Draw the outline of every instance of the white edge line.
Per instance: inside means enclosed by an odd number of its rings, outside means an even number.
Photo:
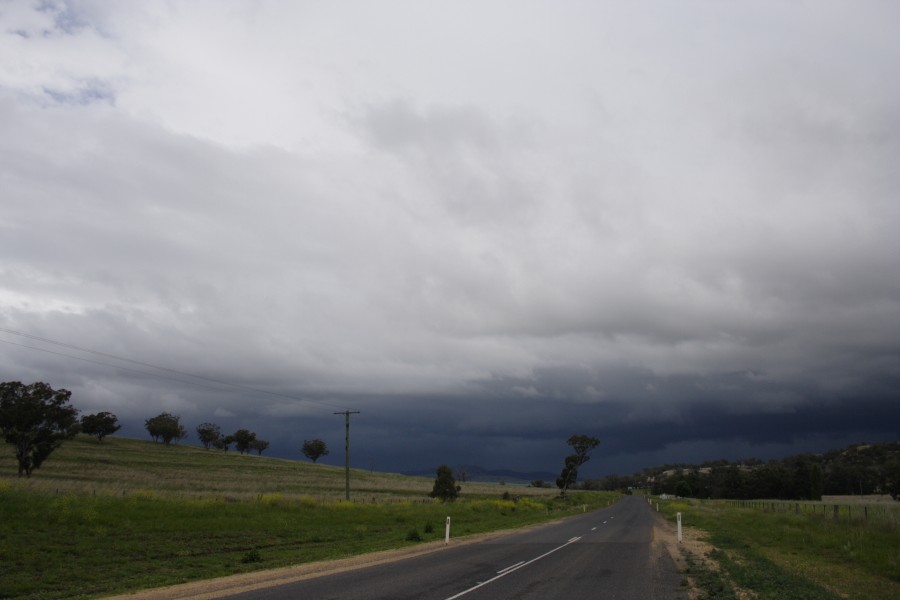
[[[457,594],[447,598],[446,600],[454,600],[518,570],[547,556],[581,539],[581,536],[573,538],[564,544],[563,544],[537,557],[526,562],[522,562],[517,566],[510,567],[494,577],[488,580],[481,582],[474,586]]]

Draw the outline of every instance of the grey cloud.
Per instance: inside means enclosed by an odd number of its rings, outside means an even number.
[[[302,15],[303,36],[284,35],[294,16],[265,6],[243,21],[200,4],[185,12],[147,3],[141,10],[88,4],[64,19],[66,35],[22,37],[14,31],[53,26],[53,15],[18,10],[2,41],[32,62],[0,58],[0,178],[3,184],[0,224],[0,326],[284,396],[164,378],[23,348],[16,336],[0,335],[3,379],[43,380],[73,389],[84,410],[117,410],[138,437],[146,413],[170,409],[192,422],[220,418],[224,427],[250,426],[273,442],[272,452],[292,457],[304,437],[326,436],[339,447],[342,423],[331,412],[348,406],[363,411],[354,424],[362,458],[387,469],[420,468],[446,461],[555,470],[567,436],[580,430],[604,438],[605,469],[675,453],[781,451],[859,435],[894,436],[900,308],[897,187],[898,90],[881,50],[897,46],[885,15],[847,19],[839,7],[719,7],[710,18],[720,27],[699,30],[693,7],[557,9],[558,30],[546,27],[543,7],[523,11],[515,25],[487,7],[467,50],[422,41],[454,38],[439,18],[395,27],[411,16],[386,9],[373,19],[401,37],[388,44],[367,24],[347,23],[338,44],[327,33],[340,14]],[[46,88],[56,100],[35,102]]]

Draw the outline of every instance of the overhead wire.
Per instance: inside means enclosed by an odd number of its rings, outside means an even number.
[[[73,355],[42,348],[0,339],[3,343],[95,364],[114,368],[133,373],[150,376],[188,384],[215,389],[207,383],[213,383],[247,392],[261,394],[324,406],[332,409],[337,408],[346,408],[336,404],[324,401],[304,398],[243,385],[215,378],[186,372],[104,352],[3,327],[0,327],[0,332],[23,337],[29,339],[107,358],[157,370],[170,375],[136,369],[101,361]],[[194,381],[176,378],[175,376],[192,378],[201,381]]]

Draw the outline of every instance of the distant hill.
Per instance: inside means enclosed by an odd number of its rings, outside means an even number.
[[[519,484],[526,485],[536,480],[542,480],[552,485],[558,475],[548,472],[523,472],[505,469],[488,469],[475,465],[460,465],[453,467],[454,476],[459,480],[474,482]],[[423,477],[434,477],[436,469],[403,472],[404,475]],[[465,477],[459,477],[464,473]]]
[[[655,493],[666,493],[704,498],[720,498],[743,499],[751,498],[806,499],[818,500],[825,495],[887,495],[900,500],[900,441],[887,443],[857,444],[845,448],[817,454],[806,453],[766,462],[756,459],[750,459],[732,462],[726,460],[708,461],[699,465],[685,464],[669,464],[645,469],[630,476],[608,476],[602,480],[586,482],[587,486],[602,489],[648,488]]]

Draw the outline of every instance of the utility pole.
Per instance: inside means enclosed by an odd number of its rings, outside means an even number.
[[[348,502],[350,498],[350,418],[350,414],[359,414],[359,411],[351,411],[347,410],[342,412],[335,412],[336,415],[345,415],[345,497]]]

